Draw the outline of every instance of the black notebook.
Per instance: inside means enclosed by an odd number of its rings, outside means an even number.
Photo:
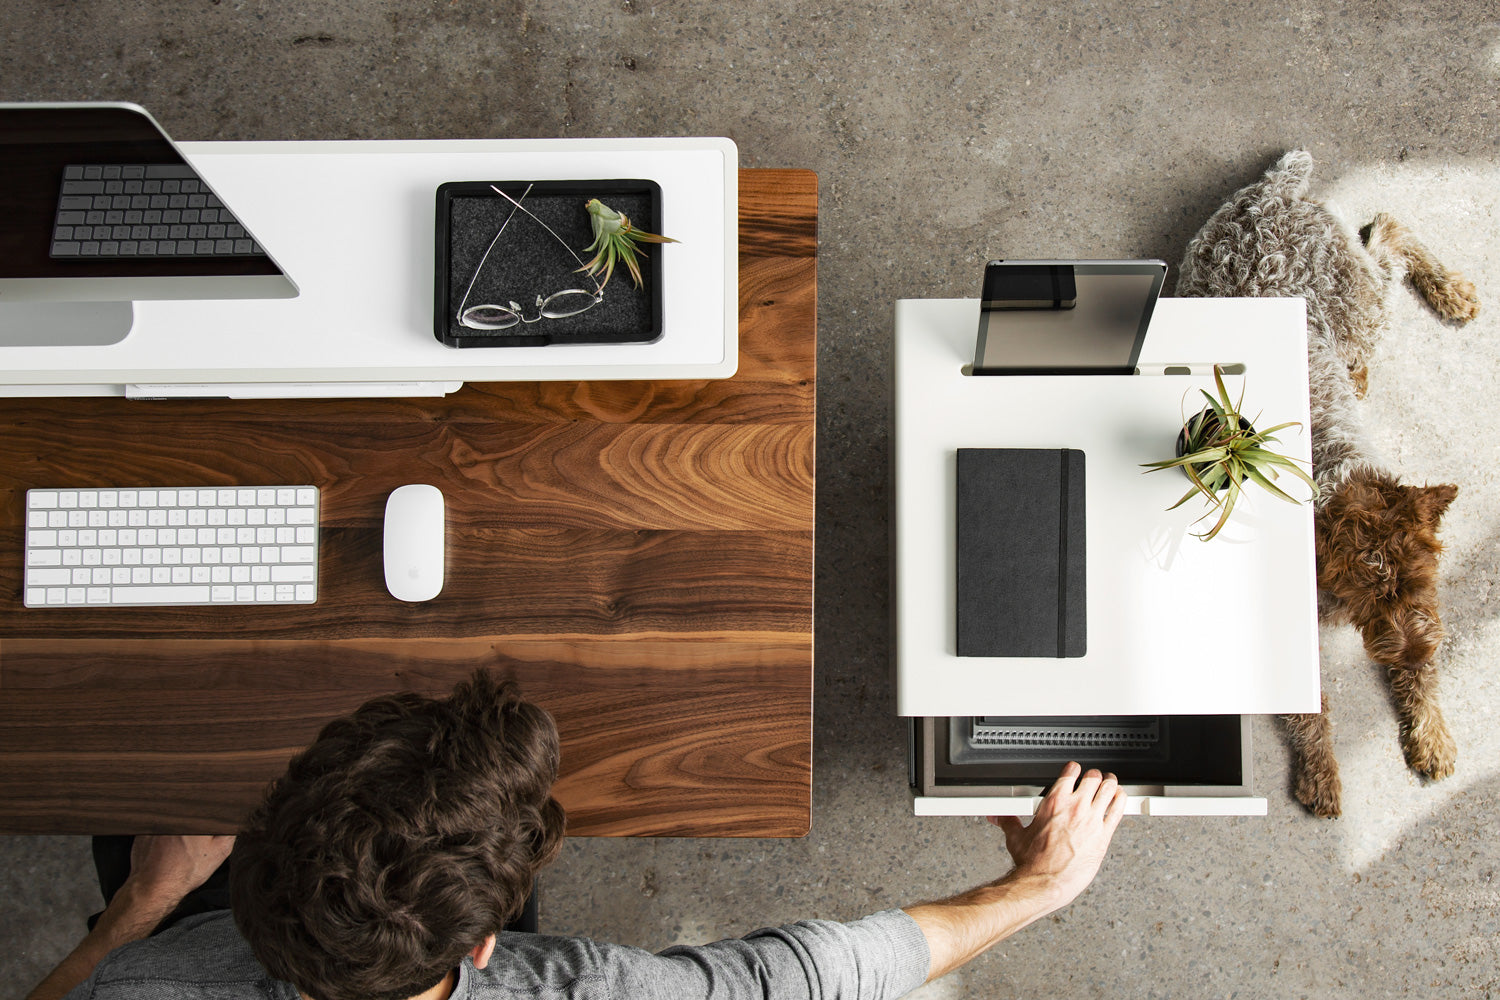
[[[959,656],[1080,657],[1086,652],[1085,502],[1085,457],[1083,451],[1068,449],[959,449],[957,453],[957,652]]]

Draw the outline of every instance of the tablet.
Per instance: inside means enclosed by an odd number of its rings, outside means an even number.
[[[1149,322],[1165,279],[1167,265],[1161,260],[1104,261],[993,261],[986,264],[973,372],[977,375],[1008,374],[1134,374]]]

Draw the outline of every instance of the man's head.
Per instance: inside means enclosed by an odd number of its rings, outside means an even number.
[[[236,840],[231,867],[232,907],[237,926],[266,970],[317,1000],[401,1000],[434,986],[473,949],[520,911],[537,871],[555,857],[563,839],[564,811],[549,794],[558,768],[558,736],[547,712],[520,699],[514,687],[480,671],[443,700],[405,694],[370,701],[348,717],[331,722],[273,785]]]

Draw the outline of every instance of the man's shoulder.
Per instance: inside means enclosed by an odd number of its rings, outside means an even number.
[[[522,933],[501,933],[487,966],[481,971],[465,961],[463,981],[469,992],[456,991],[454,996],[466,996],[475,1000],[496,1000],[515,997],[542,998],[565,997],[585,999],[611,996],[607,960],[615,951],[634,951],[584,938]]]
[[[262,969],[238,931],[228,910],[186,918],[159,934],[115,949],[100,963],[92,977],[70,996],[70,1000],[87,997],[112,1000],[139,997],[171,1000],[211,996],[225,1000],[242,997],[290,1000],[297,995],[292,989],[271,979]]]

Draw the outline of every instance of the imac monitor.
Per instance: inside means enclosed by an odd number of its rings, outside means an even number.
[[[297,295],[296,286],[225,203],[204,182],[157,123],[141,107],[126,103],[0,103],[0,298],[0,346],[88,346],[119,342],[130,330],[133,300],[287,298]]]
[[[1158,260],[1127,261],[991,261],[986,265],[973,374],[1134,374],[1149,323],[1166,274],[1166,264]]]

